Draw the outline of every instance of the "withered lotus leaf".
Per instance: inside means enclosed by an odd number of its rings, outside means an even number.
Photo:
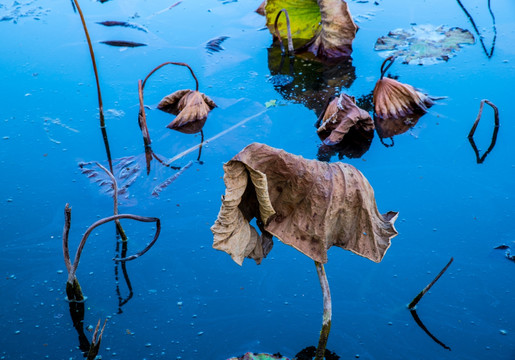
[[[358,27],[353,20],[346,2],[342,0],[319,0],[318,5],[320,6],[321,20],[321,30],[305,45],[296,51],[299,52],[308,51],[315,55],[316,58],[324,60],[333,61],[343,58],[350,57],[352,52],[352,43],[355,37]]]
[[[317,132],[319,136],[323,141],[325,145],[335,145],[341,142],[350,129],[354,127],[360,133],[373,138],[374,125],[373,121],[368,112],[358,107],[355,102],[354,98],[342,93],[330,102],[324,112],[322,118],[322,124],[318,127]]]
[[[224,165],[226,191],[218,217],[211,229],[214,235],[213,247],[228,253],[241,266],[245,257],[252,257],[258,262],[265,257],[270,246],[266,243],[272,235],[284,243],[292,246],[314,260],[323,263],[327,263],[327,251],[333,245],[346,249],[376,262],[381,261],[390,244],[390,239],[397,235],[394,225],[398,212],[391,212],[381,215],[377,208],[372,188],[364,176],[353,166],[342,163],[328,163],[310,160],[258,143],[252,143]],[[254,218],[258,219],[256,224],[264,230],[261,237],[249,222]]]
[[[166,127],[185,133],[192,134],[199,132],[204,125],[210,111],[217,106],[209,97],[199,91],[187,90],[179,90],[163,98],[158,105],[158,109],[178,116]]]
[[[402,118],[417,114],[424,114],[434,103],[431,97],[417,90],[411,85],[405,84],[393,79],[385,77],[377,81],[374,89],[373,96],[374,107],[376,116],[382,119],[391,119]]]

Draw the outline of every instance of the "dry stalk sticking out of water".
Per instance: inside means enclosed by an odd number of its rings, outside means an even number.
[[[90,234],[97,227],[111,221],[117,221],[120,219],[130,219],[142,222],[156,222],[156,231],[153,239],[142,251],[130,256],[122,258],[114,258],[115,261],[127,261],[135,259],[147,252],[154,244],[159,236],[161,228],[159,218],[151,217],[146,217],[130,214],[117,214],[117,184],[115,178],[110,174],[113,183],[114,191],[114,199],[115,215],[98,220],[87,229],[82,238],[76,251],[73,263],[71,261],[69,252],[68,241],[71,224],[71,209],[67,203],[65,207],[65,222],[63,232],[63,254],[68,276],[66,288],[66,293],[69,301],[84,301],[84,297],[79,283],[76,276],[77,269],[83,249]],[[106,171],[107,169],[101,167]]]
[[[447,264],[440,272],[423,290],[412,300],[408,306],[408,310],[413,310],[417,304],[421,299],[430,289],[449,267],[453,261],[453,260],[452,256],[450,260]]]

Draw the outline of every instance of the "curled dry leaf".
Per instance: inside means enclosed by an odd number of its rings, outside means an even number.
[[[161,110],[178,116],[166,127],[185,133],[192,134],[199,132],[205,124],[208,114],[216,105],[209,97],[199,91],[187,90],[179,90],[161,99],[163,100],[157,106]]]
[[[373,94],[373,98],[375,113],[380,119],[391,119],[402,118],[418,114],[424,114],[434,103],[429,96],[417,90],[411,85],[402,83],[396,80],[389,78],[382,78],[376,82]]]
[[[328,105],[321,117],[322,123],[317,130],[318,135],[323,141],[325,145],[335,145],[340,143],[351,128],[355,128],[360,133],[368,138],[372,138],[374,133],[374,124],[368,112],[361,109],[356,105],[354,98],[342,93],[331,101]]]
[[[374,118],[376,130],[380,138],[390,138],[396,135],[399,135],[404,133],[415,126],[422,115],[423,117],[423,113],[419,113],[399,118],[393,118],[383,119],[378,117]]]
[[[258,263],[266,254],[263,238],[271,235],[292,246],[314,260],[323,263],[327,263],[327,251],[333,245],[346,249],[376,262],[381,261],[390,244],[390,239],[397,235],[394,225],[397,215],[396,211],[381,215],[377,208],[372,188],[364,176],[353,166],[341,163],[327,163],[306,159],[263,144],[253,143],[245,148],[224,166],[226,190],[218,217],[211,229],[214,235],[213,247],[228,253],[236,263],[241,265],[245,257],[253,257]],[[262,226],[264,236],[259,236],[256,230],[249,223],[253,218],[257,219],[258,226]]]
[[[260,15],[265,16],[265,12],[266,0],[263,0],[261,4],[259,6],[255,11],[256,13]]]

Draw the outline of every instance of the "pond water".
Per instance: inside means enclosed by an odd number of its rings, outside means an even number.
[[[342,160],[358,168],[373,186],[380,212],[399,211],[396,227],[399,233],[382,262],[377,264],[340,248],[331,248],[326,269],[333,298],[333,322],[328,347],[343,359],[515,359],[515,293],[512,284],[515,265],[498,246],[503,244],[515,249],[514,208],[515,163],[513,142],[509,137],[515,130],[510,111],[515,70],[515,4],[509,0],[492,1],[496,33],[494,53],[487,57],[495,37],[487,0],[462,0],[484,41],[485,51],[468,16],[456,1],[349,1],[350,9],[360,27],[353,45],[353,64],[334,80],[315,66],[281,72],[291,88],[276,86],[277,62],[264,18],[254,12],[261,1],[184,0],[175,6],[171,1],[110,1],[103,3],[85,0],[81,5],[91,35],[99,74],[112,159],[133,158],[128,166],[137,170],[127,191],[120,195],[119,212],[161,218],[161,234],[155,245],[140,258],[119,267],[111,259],[117,255],[117,239],[113,223],[95,228],[86,245],[76,274],[86,296],[83,332],[90,341],[98,319],[108,319],[100,350],[103,359],[224,359],[250,351],[277,353],[293,358],[301,349],[317,343],[322,319],[322,296],[313,260],[277,240],[271,253],[259,266],[247,259],[241,268],[225,253],[213,250],[211,227],[218,214],[224,189],[222,165],[251,142],[260,142],[315,160],[321,144],[314,127],[320,106],[303,96],[314,89],[341,91],[358,98],[371,94],[383,59],[373,48],[377,39],[395,29],[420,24],[455,26],[470,30],[477,43],[465,46],[446,62],[421,66],[394,63],[388,73],[440,99],[410,130],[394,137],[394,146],[385,147],[376,133],[368,151],[356,158],[342,152]],[[65,292],[67,275],[62,248],[65,203],[72,207],[70,242],[72,257],[84,231],[96,220],[113,214],[113,200],[102,187],[82,173],[79,164],[97,161],[108,166],[99,123],[95,80],[83,28],[71,2],[41,1],[0,3],[2,109],[0,133],[0,230],[2,245],[0,252],[0,359],[81,359],[78,330],[73,327]],[[207,140],[229,129],[203,146],[199,162],[197,149],[174,161],[175,166],[192,165],[156,196],[153,189],[178,171],[153,163],[149,176],[145,172],[143,140],[138,125],[138,80],[164,61],[186,62],[195,70],[201,90],[217,102],[202,131]],[[201,143],[200,135],[184,134],[165,128],[173,117],[155,108],[162,97],[176,90],[195,86],[186,68],[168,66],[155,73],[144,88],[147,119],[154,152],[167,159]],[[490,99],[500,110],[500,126],[495,147],[480,165],[467,137],[483,99]],[[453,256],[455,262],[418,305],[418,315],[428,330],[452,351],[434,342],[415,322],[406,306]],[[154,235],[155,224],[123,220],[130,255],[144,248]],[[486,151],[493,136],[493,111],[486,105],[474,138],[481,154]],[[106,20],[134,22],[145,29],[97,25]],[[147,44],[140,47],[112,47],[101,41],[124,40]],[[206,42],[224,36],[220,49],[207,51]],[[338,161],[337,153],[329,161]]]

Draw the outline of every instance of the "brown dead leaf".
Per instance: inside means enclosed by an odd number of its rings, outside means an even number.
[[[296,53],[311,52],[317,59],[334,62],[344,58],[350,57],[352,52],[352,43],[355,37],[358,27],[354,22],[346,2],[342,0],[317,0],[320,9],[321,19],[321,30],[306,44],[296,50]]]
[[[376,205],[373,190],[364,176],[351,165],[340,163],[327,163],[306,159],[263,144],[253,143],[245,148],[230,161],[224,165],[226,191],[218,217],[211,229],[214,235],[213,248],[229,253],[234,261],[241,265],[245,257],[252,257],[259,263],[269,249],[269,241],[272,235],[318,262],[327,263],[327,251],[333,245],[338,246],[377,262],[381,261],[390,244],[390,239],[397,235],[394,225],[397,215],[396,211],[380,215]],[[260,236],[249,223],[254,217],[265,232]]]
[[[158,109],[178,116],[166,127],[185,133],[192,134],[199,132],[205,124],[208,114],[216,105],[209,97],[199,91],[187,90],[179,90],[163,98],[158,105]]]
[[[321,116],[322,124],[318,127],[317,132],[319,136],[325,145],[336,145],[342,141],[351,128],[355,128],[360,133],[364,135],[368,138],[372,138],[374,133],[374,124],[368,112],[358,107],[355,102],[354,98],[342,93],[330,102]]]

